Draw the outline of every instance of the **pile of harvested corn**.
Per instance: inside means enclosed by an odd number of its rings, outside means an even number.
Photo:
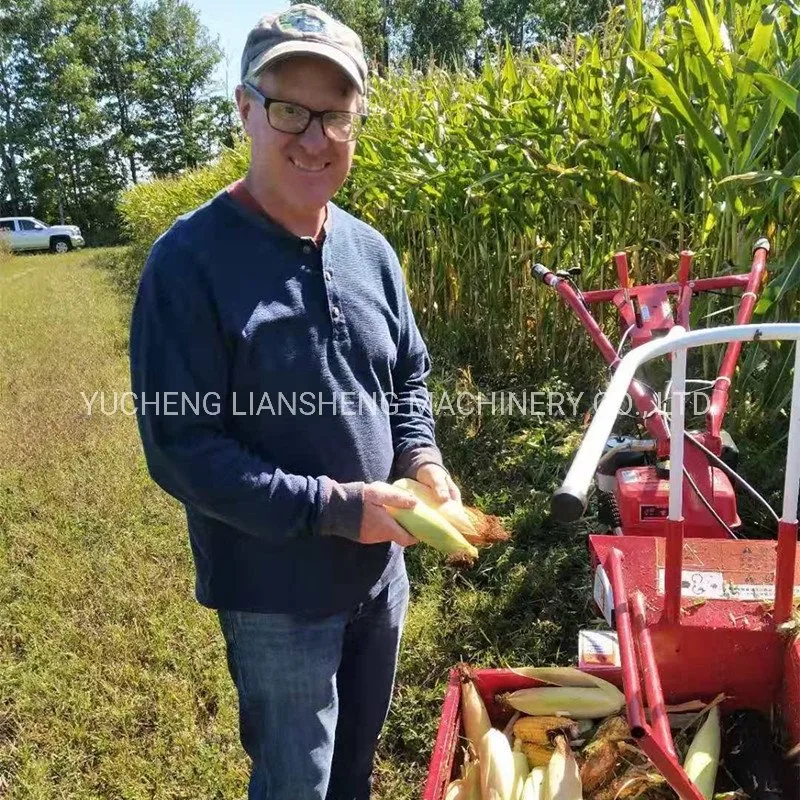
[[[676,800],[677,795],[634,740],[624,716],[624,695],[611,683],[571,668],[532,668],[513,671],[549,685],[515,691],[495,698],[502,705],[515,712],[503,731],[492,727],[489,716],[468,668],[462,665],[462,719],[467,743],[460,777],[449,784],[444,800],[583,800],[624,800],[636,797],[651,800]],[[758,768],[743,748],[748,746],[742,733],[743,718],[758,712],[732,712],[721,727],[719,698],[710,704],[688,703],[671,715],[677,735],[676,740],[686,773],[706,799],[714,798],[716,792],[731,788],[730,797],[749,797],[760,800],[780,799],[779,759],[760,755]],[[725,778],[732,786],[718,786],[717,777],[722,747],[732,756],[733,769],[727,769]],[[762,740],[758,746],[763,750],[770,745]]]

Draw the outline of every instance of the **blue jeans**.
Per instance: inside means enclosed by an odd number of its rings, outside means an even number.
[[[219,610],[218,615],[227,646],[228,667],[238,692],[240,733],[242,745],[252,760],[248,800],[369,800],[375,747],[390,704],[402,628],[408,604],[408,580],[404,570],[377,595],[367,599],[351,611],[324,617]]]

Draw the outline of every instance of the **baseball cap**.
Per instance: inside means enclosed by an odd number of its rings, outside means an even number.
[[[341,68],[354,83],[361,94],[365,94],[368,70],[360,37],[351,29],[314,5],[302,3],[294,5],[280,13],[264,16],[249,33],[243,51],[241,63],[241,78],[242,82],[255,76],[268,66],[280,60],[297,55],[310,55],[326,58]]]

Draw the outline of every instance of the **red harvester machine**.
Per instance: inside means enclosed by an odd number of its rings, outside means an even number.
[[[737,325],[686,332],[690,293],[737,285],[746,288],[736,322],[748,321],[762,280],[768,245],[763,241],[757,245],[750,275],[689,281],[689,255],[683,253],[678,283],[630,288],[625,259],[617,255],[622,289],[581,294],[567,277],[536,266],[541,280],[557,289],[582,320],[615,372],[563,483],[552,499],[552,516],[566,523],[582,516],[595,475],[614,479],[597,488],[611,493],[619,507],[612,534],[589,536],[596,604],[618,636],[621,667],[588,669],[623,689],[630,731],[642,749],[682,800],[703,800],[678,760],[666,706],[725,694],[723,709],[753,709],[770,714],[782,731],[789,754],[800,749],[800,644],[792,634],[795,587],[800,587],[797,553],[797,515],[800,486],[800,328],[800,324]],[[777,540],[745,540],[733,538],[738,519],[731,479],[753,492],[732,470],[721,428],[731,377],[743,343],[761,340],[795,342],[794,375],[786,456],[782,515],[775,514]],[[720,375],[714,382],[706,430],[690,434],[685,431],[686,365],[690,348],[727,344]],[[441,800],[458,760],[460,727],[460,682],[455,670],[449,683],[423,800]],[[502,726],[510,715],[495,704],[495,694],[537,684],[508,670],[477,670],[476,683],[495,725]],[[621,359],[587,310],[590,303],[613,301],[634,347]],[[671,361],[670,414],[657,407],[651,391],[634,377],[643,364],[667,356]],[[611,434],[628,391],[651,438],[619,440]],[[798,766],[787,761],[787,786],[794,797],[800,795]],[[655,482],[661,514],[643,515],[641,507],[651,505]],[[653,463],[614,463],[619,454],[646,458]],[[677,296],[677,312],[668,315],[665,297]]]

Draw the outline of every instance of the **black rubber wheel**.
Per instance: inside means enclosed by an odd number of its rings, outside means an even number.
[[[51,252],[61,254],[69,252],[72,248],[72,244],[68,237],[55,237],[51,239],[50,246]]]

